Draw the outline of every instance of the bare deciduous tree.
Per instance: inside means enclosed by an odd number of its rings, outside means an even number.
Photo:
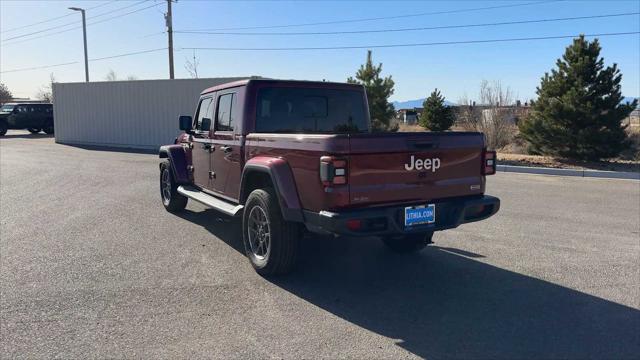
[[[113,69],[110,69],[106,76],[105,75],[105,80],[108,81],[116,81],[117,79],[117,75]]]
[[[461,127],[468,131],[477,131],[478,127],[478,123],[480,122],[482,116],[481,109],[477,107],[475,101],[472,101],[465,95],[457,100],[458,106],[456,117],[456,124]]]
[[[489,105],[487,109],[483,110],[482,132],[484,132],[487,140],[487,146],[492,149],[497,149],[507,145],[512,139],[514,133],[515,135],[515,118],[514,95],[512,91],[507,85],[504,89],[500,81],[487,82],[486,80],[482,82],[480,92],[480,101],[484,104]]]
[[[467,130],[483,132],[485,134],[486,144],[489,149],[498,149],[505,146],[510,143],[516,131],[515,122],[516,115],[514,105],[514,95],[512,91],[509,87],[503,87],[500,81],[491,81],[483,80],[480,86],[479,99],[479,104],[470,101],[466,96],[458,101],[460,105],[457,116],[457,120],[458,124]]]
[[[11,93],[6,85],[2,83],[0,83],[0,105],[1,105],[11,100],[13,97],[12,93]]]
[[[105,77],[106,82],[107,81],[117,81],[119,80],[117,75],[115,71],[112,69],[111,68]],[[128,75],[126,78],[126,80],[138,80],[138,78],[134,75]]]
[[[39,100],[45,101],[51,103],[53,102],[53,91],[52,93],[53,84],[56,80],[53,73],[50,73],[50,82],[47,84],[41,87],[39,91],[36,96]]]
[[[190,74],[191,78],[198,78],[198,72],[199,60],[196,56],[194,50],[192,60],[189,60],[189,59],[185,57],[185,64],[184,66],[188,73]]]

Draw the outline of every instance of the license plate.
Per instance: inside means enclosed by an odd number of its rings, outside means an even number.
[[[428,204],[428,205],[408,207],[405,208],[405,226],[411,226],[421,224],[427,224],[435,222],[435,204]]]

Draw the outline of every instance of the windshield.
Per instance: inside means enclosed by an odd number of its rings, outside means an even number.
[[[6,104],[8,105],[4,105],[0,108],[0,112],[12,112],[15,106],[16,105],[12,105]]]
[[[342,90],[319,88],[264,88],[259,91],[257,102],[256,132],[285,133],[345,133],[368,132],[365,110],[364,98],[361,92],[352,90]]]

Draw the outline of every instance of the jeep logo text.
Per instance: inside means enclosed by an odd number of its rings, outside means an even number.
[[[410,164],[405,164],[405,168],[407,171],[418,170],[430,170],[434,172],[439,168],[441,164],[441,160],[439,158],[427,159],[416,159],[413,154],[410,159]]]

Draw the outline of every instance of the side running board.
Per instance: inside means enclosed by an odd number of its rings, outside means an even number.
[[[179,186],[177,189],[178,193],[203,204],[209,207],[217,210],[227,215],[231,216],[235,216],[243,209],[243,205],[233,204],[229,202],[203,192],[196,188],[192,186]]]

